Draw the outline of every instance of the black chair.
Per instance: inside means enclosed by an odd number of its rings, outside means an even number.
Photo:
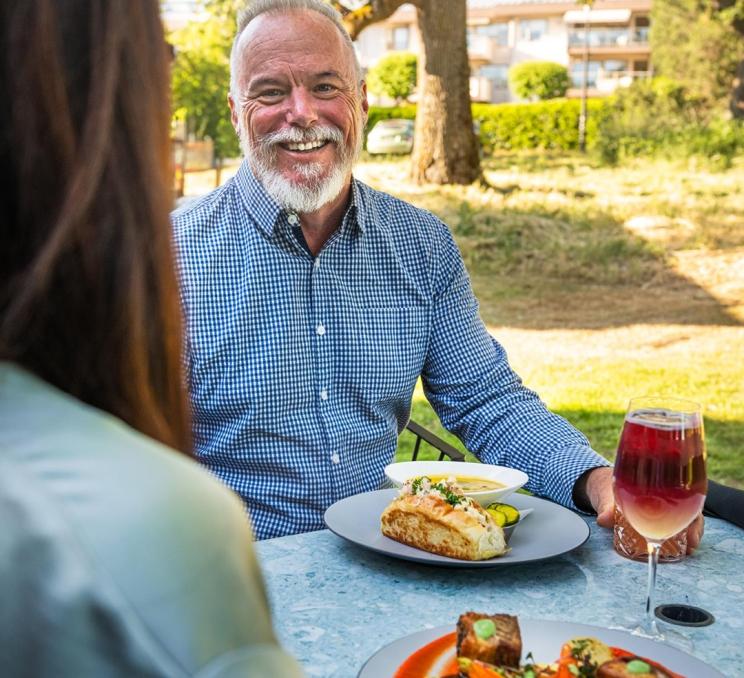
[[[723,519],[736,525],[744,529],[744,491],[723,485],[714,481],[709,481],[707,494],[704,509],[704,514],[714,517]]]
[[[452,461],[461,462],[465,461],[465,456],[457,449],[424,427],[410,419],[406,428],[417,437],[412,456],[412,461],[418,460],[417,459],[422,439],[440,452],[438,460],[441,461],[447,458]]]

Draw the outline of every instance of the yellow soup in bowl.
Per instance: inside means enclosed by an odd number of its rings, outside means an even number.
[[[505,487],[505,484],[497,481],[475,476],[466,476],[447,474],[449,475],[428,475],[433,484],[453,478],[455,481],[465,493],[486,491],[498,489]]]

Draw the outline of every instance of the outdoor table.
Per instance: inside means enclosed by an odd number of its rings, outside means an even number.
[[[481,569],[443,568],[390,558],[351,544],[326,530],[260,541],[256,545],[268,589],[276,631],[284,647],[301,662],[308,676],[328,678],[354,678],[366,660],[382,646],[421,629],[450,625],[454,629],[459,614],[468,611],[514,614],[526,619],[567,620],[606,627],[641,619],[644,612],[647,575],[647,563],[626,560],[613,551],[611,531],[597,527],[594,518],[586,518],[591,528],[590,540],[574,551],[546,561]],[[707,518],[703,542],[695,554],[679,562],[659,565],[655,603],[685,603],[705,609],[716,617],[712,625],[696,628],[673,626],[694,641],[692,653],[727,675],[744,675],[744,531],[722,520]]]

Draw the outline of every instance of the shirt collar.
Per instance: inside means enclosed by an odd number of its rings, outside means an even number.
[[[236,182],[243,200],[246,212],[260,230],[268,236],[273,235],[273,230],[281,211],[274,201],[265,190],[263,186],[254,176],[247,160],[243,161],[235,177]]]
[[[271,236],[279,218],[284,212],[277,205],[258,179],[254,176],[247,160],[244,159],[235,177],[246,211],[256,224],[266,235]],[[356,224],[360,233],[364,232],[366,225],[364,217],[365,210],[363,208],[364,200],[359,182],[352,177],[350,202],[342,222],[341,229],[348,225]]]

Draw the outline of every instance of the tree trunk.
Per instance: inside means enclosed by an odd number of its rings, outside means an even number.
[[[469,184],[480,177],[480,165],[477,140],[473,131],[472,115],[470,106],[469,81],[470,72],[466,46],[466,0],[423,0],[417,5],[418,23],[422,35],[423,49],[418,58],[418,102],[411,172],[412,179],[417,183],[456,184]]]
[[[466,0],[410,0],[418,12],[418,23],[423,42],[422,52],[418,57],[418,101],[414,147],[412,158],[412,178],[418,182],[469,184],[480,177],[479,143],[473,134],[469,90],[469,71],[466,34]],[[355,11],[345,10],[339,3],[335,3],[344,15],[344,23],[353,40],[367,26],[388,18],[406,0],[372,0]]]

